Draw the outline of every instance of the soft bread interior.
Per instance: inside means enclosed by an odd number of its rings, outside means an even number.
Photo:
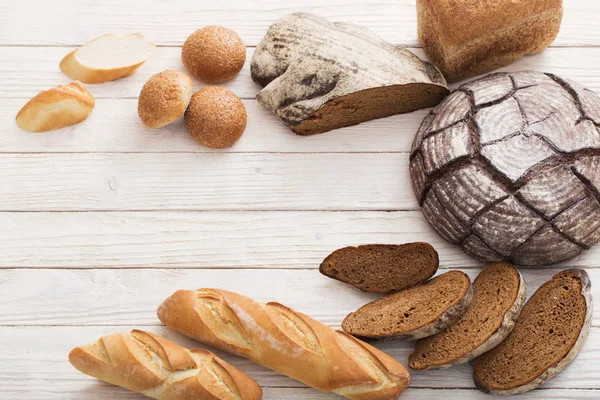
[[[109,34],[97,38],[80,47],[75,53],[77,61],[88,68],[99,69],[113,69],[136,65],[142,63],[152,56],[154,49],[154,45],[144,40],[144,37],[140,34],[119,35]]]

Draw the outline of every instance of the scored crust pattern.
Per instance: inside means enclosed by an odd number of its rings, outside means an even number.
[[[425,118],[413,142],[410,159],[410,170],[413,188],[427,220],[443,238],[462,247],[466,253],[487,262],[505,260],[516,264],[534,266],[553,264],[573,257],[600,241],[600,97],[576,83],[551,74],[532,71],[492,74],[461,86]]]

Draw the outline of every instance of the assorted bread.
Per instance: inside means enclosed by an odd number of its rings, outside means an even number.
[[[185,112],[189,104],[192,94],[192,81],[187,75],[181,72],[173,70],[166,70],[153,75],[144,85],[140,93],[138,103],[138,113],[140,118],[145,125],[151,128],[160,128],[172,123],[179,119]]]
[[[526,283],[517,269],[508,263],[495,263],[487,266],[481,271],[473,283],[473,299],[466,311],[458,318],[456,322],[437,334],[419,340],[409,358],[409,365],[411,369],[419,370],[448,367],[452,365],[467,363],[482,354],[495,347],[506,338],[513,328],[519,316],[526,297]]]
[[[352,285],[365,292],[382,293],[390,293],[406,289],[426,281],[436,274],[439,264],[439,257],[435,249],[428,243],[419,242],[396,245],[377,244],[345,247],[337,250],[331,254],[321,263],[319,270],[323,275]]]
[[[82,372],[104,381],[144,395],[151,398],[162,400],[261,400],[262,391],[259,385],[248,376],[207,350],[199,349],[189,350],[154,334],[134,329],[130,334],[118,333],[102,337],[96,343],[74,348],[69,355],[69,360],[73,366]]]
[[[151,57],[155,49],[155,45],[145,40],[142,34],[136,33],[126,35],[110,34],[104,35],[94,39],[68,54],[60,63],[60,68],[63,73],[71,78],[87,83],[96,84],[116,80],[131,75],[146,61]]]
[[[25,131],[30,132],[42,132],[61,128],[78,123],[86,119],[92,111],[96,102],[93,97],[80,82],[74,81],[67,85],[61,85],[39,93],[27,103],[23,107],[18,113],[16,117],[16,122],[19,127]]]
[[[300,313],[294,311],[278,303],[262,304],[242,295],[218,289],[179,290],[165,300],[158,309],[158,317],[165,325],[201,342],[231,353],[245,357],[256,363],[286,375],[324,392],[332,392],[349,399],[360,400],[385,400],[396,399],[409,383],[410,376],[401,364],[381,351],[341,331],[337,331]]]
[[[465,311],[469,306],[472,300],[472,290],[469,277],[461,271],[454,270],[438,276],[425,283],[409,289],[383,297],[365,305],[347,316],[342,323],[342,327],[345,332],[361,338],[376,339],[391,339],[414,340],[433,335],[445,329],[456,321]]]
[[[526,303],[513,330],[507,338],[495,348],[477,358],[474,363],[473,375],[477,388],[490,394],[509,395],[522,393],[535,389],[564,369],[579,353],[590,331],[593,305],[590,290],[590,281],[586,272],[580,268],[558,272],[552,279],[541,286]]]

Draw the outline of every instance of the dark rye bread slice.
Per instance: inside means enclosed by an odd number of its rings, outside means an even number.
[[[456,321],[459,316],[463,314],[471,303],[472,291],[469,277],[461,271],[451,271],[434,278],[423,284],[379,299],[364,306],[347,316],[342,323],[343,330],[355,336],[368,339],[396,339],[413,340],[433,335],[441,331]]]
[[[578,268],[557,273],[552,280],[542,285],[533,295],[525,305],[514,329],[504,342],[490,351],[475,359],[474,370],[474,380],[477,387],[487,393],[503,395],[509,395],[527,392],[538,387],[564,369],[579,353],[590,331],[592,311],[592,301],[590,291],[590,281],[586,272]]]
[[[352,285],[366,292],[381,293],[390,293],[406,289],[424,282],[431,278],[437,271],[439,264],[438,254],[432,246],[426,243],[419,242],[396,245],[376,244],[346,247],[336,250],[322,262],[319,269],[322,274],[329,277]]]
[[[526,284],[518,270],[508,263],[493,263],[485,267],[473,282],[473,299],[467,311],[453,324],[438,334],[419,340],[416,344],[414,352],[409,356],[409,364],[412,369],[419,370],[448,367],[453,365],[466,363],[495,347],[506,338],[513,328],[524,304],[526,296]]]

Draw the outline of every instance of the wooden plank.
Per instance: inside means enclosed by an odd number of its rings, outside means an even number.
[[[0,52],[0,84],[3,88],[0,98],[31,98],[40,91],[57,85],[69,83],[70,79],[62,73],[58,67],[60,60],[76,47],[4,47]],[[515,71],[531,69],[554,73],[577,81],[600,93],[600,71],[594,67],[600,63],[600,48],[551,48],[539,54],[525,57],[499,71]],[[180,59],[181,47],[158,47],[156,53],[131,76],[116,81],[86,86],[96,99],[109,98],[137,98],[142,86],[150,76],[159,71],[170,69],[185,71]],[[261,87],[251,80],[249,67],[254,48],[248,48],[246,65],[234,80],[221,84],[245,99],[253,99]],[[427,58],[421,48],[409,48],[418,56]],[[199,89],[207,85],[194,78],[194,89]]]
[[[156,317],[156,309],[165,298],[179,289],[194,289],[200,287],[214,287],[241,293],[262,302],[276,301],[313,317],[331,326],[339,326],[345,315],[380,296],[361,292],[350,286],[323,276],[316,270],[284,270],[276,271],[265,269],[226,270],[208,269],[185,270],[181,269],[145,269],[125,270],[121,269],[89,270],[45,269],[41,270],[25,269],[0,269],[0,279],[3,289],[0,293],[0,301],[3,311],[0,317],[0,325],[159,325],[160,321]],[[531,270],[521,269],[527,283],[529,295],[561,269],[558,268]],[[600,299],[600,269],[588,269],[592,284],[592,296]],[[593,324],[600,327],[600,308],[594,311]],[[479,268],[465,270],[473,280],[479,272]],[[448,269],[442,269],[437,273],[445,273]]]
[[[307,0],[300,3],[292,3],[282,0],[265,1],[255,0],[226,0],[204,4],[189,0],[175,3],[155,0],[151,1],[138,0],[123,2],[116,0],[106,0],[100,3],[89,0],[61,0],[50,2],[40,2],[33,0],[24,0],[17,3],[6,2],[0,3],[0,45],[79,45],[101,34],[124,31],[141,31],[150,40],[162,45],[181,45],[187,36],[196,29],[206,25],[224,25],[237,31],[247,45],[256,45],[262,38],[268,26],[281,16],[298,11],[315,13],[332,20],[358,24],[372,30],[383,38],[394,43],[414,46],[418,44],[416,34],[416,13],[414,0],[379,0],[366,4],[361,0]],[[600,44],[600,32],[597,28],[597,16],[600,11],[600,5],[594,1],[564,1],[565,13],[561,31],[554,46],[587,46]]]
[[[381,210],[418,209],[409,179],[407,153],[368,154],[272,154],[192,153],[80,154],[0,154],[0,170],[4,171],[0,180],[3,189],[0,210],[39,211],[108,210]]]
[[[161,129],[151,129],[144,126],[137,116],[137,99],[96,99],[95,109],[85,122],[62,129],[41,133],[27,133],[18,128],[14,120],[15,115],[27,100],[23,99],[0,99],[0,152],[8,153],[51,152],[123,152],[132,153],[155,152],[233,153],[246,152],[300,153],[313,152],[406,152],[410,148],[415,133],[429,110],[421,110],[411,113],[372,121],[320,135],[306,137],[293,134],[276,116],[265,109],[256,100],[243,100],[248,114],[248,122],[245,133],[233,147],[222,150],[212,150],[195,142],[187,132],[181,118],[177,123]]]
[[[0,213],[0,267],[63,267],[67,268],[96,267],[239,268],[316,268],[331,251],[344,246],[368,243],[397,243],[428,241],[440,252],[440,266],[461,268],[478,267],[483,264],[466,255],[457,247],[446,242],[433,232],[419,211],[409,212],[268,212],[122,212],[48,213],[8,212]],[[598,267],[600,245],[563,265],[591,268]]]
[[[98,393],[106,389],[105,385],[96,383],[90,378],[76,371],[67,361],[67,353],[75,346],[93,342],[103,335],[118,332],[126,332],[134,327],[93,326],[95,327],[0,327],[0,342],[11,344],[2,348],[0,355],[3,361],[0,365],[0,377],[3,391],[22,390],[21,396],[16,398],[31,398],[26,388],[36,389],[34,382],[45,382],[42,389],[75,394],[80,391]],[[589,338],[578,357],[567,369],[544,385],[544,389],[557,388],[600,389],[600,383],[597,378],[597,372],[600,365],[600,328],[593,328]],[[412,372],[411,388],[474,388],[469,364],[443,370]],[[254,364],[244,359],[211,349],[226,360],[252,377],[261,385],[267,387],[290,388],[305,387],[296,381]],[[413,346],[412,342],[384,342],[375,345],[405,365]],[[144,329],[155,332],[187,347],[205,347],[200,344],[164,327],[149,327]],[[121,390],[115,390],[110,398],[119,398]],[[318,392],[310,390],[311,397]],[[283,393],[294,393],[286,389]],[[545,393],[546,389],[535,393]]]

